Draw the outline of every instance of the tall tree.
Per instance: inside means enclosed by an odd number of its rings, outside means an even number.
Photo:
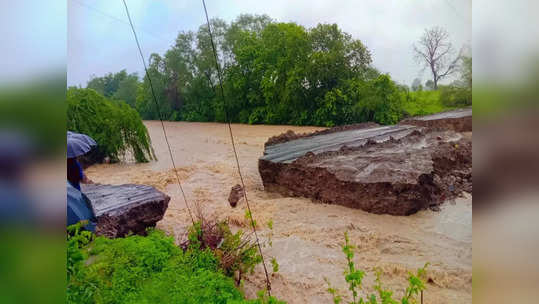
[[[438,87],[438,82],[442,79],[453,74],[458,70],[460,57],[460,51],[457,56],[453,58],[455,51],[454,47],[450,41],[448,32],[444,29],[440,27],[434,27],[426,30],[416,45],[414,43],[415,58],[417,62],[423,65],[431,70],[435,91]]]
[[[137,73],[133,73],[127,75],[125,79],[124,79],[119,82],[117,90],[112,94],[112,99],[118,100],[122,100],[134,108],[135,107],[137,92],[139,85],[139,78]]]

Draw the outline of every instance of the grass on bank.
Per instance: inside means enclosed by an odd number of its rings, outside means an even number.
[[[415,91],[415,92],[404,93],[408,95],[403,98],[403,109],[405,113],[409,116],[417,116],[434,114],[436,113],[453,109],[453,107],[448,107],[443,104],[440,99],[440,91]]]
[[[68,227],[67,278],[67,303],[213,303],[240,304],[285,303],[268,296],[265,292],[261,292],[257,300],[246,300],[241,291],[236,287],[233,277],[226,275],[219,258],[212,248],[196,247],[201,244],[192,240],[198,239],[198,235],[190,233],[189,240],[193,242],[184,250],[175,244],[173,237],[167,236],[161,230],[149,230],[147,236],[132,235],[124,238],[110,239],[98,237],[87,231],[82,231],[79,224]]]

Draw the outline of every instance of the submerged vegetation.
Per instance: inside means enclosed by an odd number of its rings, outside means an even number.
[[[98,146],[90,156],[92,162],[100,162],[107,158],[112,162],[116,162],[127,153],[131,154],[137,162],[146,162],[155,158],[151,145],[149,134],[141,119],[140,115],[131,107],[122,101],[110,100],[99,94],[94,89],[88,89],[70,88],[67,92],[67,129],[76,132],[87,134],[96,140]]]
[[[425,284],[422,279],[425,276],[427,264],[422,268],[418,269],[416,274],[410,273],[408,279],[409,285],[406,289],[400,301],[394,300],[393,297],[394,292],[383,287],[381,280],[381,271],[376,272],[376,284],[372,287],[378,294],[371,294],[364,299],[359,293],[362,288],[362,281],[365,275],[364,271],[357,269],[353,260],[355,253],[354,254],[355,246],[351,244],[347,233],[344,234],[345,242],[342,250],[346,257],[348,267],[344,273],[347,284],[353,300],[350,304],[410,304],[418,303],[417,298],[425,288]],[[328,286],[328,291],[331,295],[335,304],[343,302],[342,297],[336,289],[331,286],[330,282],[326,279]]]
[[[407,115],[426,114],[471,104],[471,98],[462,101],[462,88],[467,86],[466,82],[451,85],[441,95],[445,101],[441,102],[440,93],[434,90],[432,94],[408,94],[407,87],[394,82],[389,75],[382,73],[373,67],[371,52],[363,42],[354,38],[334,24],[319,24],[312,28],[306,28],[294,22],[287,23],[277,22],[266,15],[240,15],[235,21],[228,23],[220,19],[211,19],[211,25],[223,74],[223,84],[227,105],[226,109],[220,92],[214,57],[206,25],[201,25],[197,31],[180,32],[171,48],[162,55],[153,53],[150,57],[148,71],[154,87],[159,106],[159,112],[153,100],[147,76],[139,82],[136,74],[128,74],[125,70],[100,77],[95,77],[88,82],[88,88],[92,88],[110,98],[125,101],[136,109],[144,119],[224,122],[227,117],[233,122],[255,124],[281,124],[331,126],[371,121],[383,124],[394,124]],[[469,61],[463,60],[464,66]],[[438,99],[432,102],[431,97]]]

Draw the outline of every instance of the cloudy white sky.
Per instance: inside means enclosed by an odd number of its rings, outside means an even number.
[[[223,0],[207,0],[208,13],[213,17],[219,17],[229,22],[242,13],[267,14],[275,20],[285,22],[294,21],[306,27],[312,27],[319,23],[337,23],[342,29],[363,42],[372,51],[374,64],[381,71],[390,74],[397,82],[409,84],[417,77],[427,80],[429,76],[428,71],[422,72],[413,59],[413,44],[428,27],[441,26],[447,29],[455,46],[471,45],[472,34],[471,21],[471,0],[286,0],[257,1]],[[67,51],[68,85],[85,85],[92,74],[99,75],[124,69],[142,74],[143,69],[121,0],[68,0],[68,46]],[[205,19],[201,1],[171,0],[126,0],[130,10],[146,58],[151,52],[163,53],[170,47],[179,31],[196,30]]]

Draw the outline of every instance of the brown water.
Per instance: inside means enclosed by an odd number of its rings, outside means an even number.
[[[406,279],[408,271],[414,271],[429,261],[428,275],[431,280],[424,295],[425,303],[472,303],[472,200],[469,196],[441,205],[441,212],[425,211],[406,217],[372,214],[340,206],[315,203],[303,198],[290,198],[271,193],[264,192],[257,168],[257,160],[262,155],[264,142],[270,137],[291,129],[296,132],[306,132],[321,129],[312,127],[232,125],[249,198],[255,219],[261,226],[261,238],[266,241],[270,230],[264,226],[270,218],[274,223],[272,247],[266,246],[263,251],[268,260],[274,256],[280,265],[279,272],[271,275],[273,295],[292,303],[331,303],[324,277],[345,294],[347,289],[342,273],[346,265],[341,249],[344,231],[348,231],[353,244],[358,246],[355,261],[358,267],[367,271],[365,286],[373,286],[376,268],[382,271],[382,281],[401,297],[407,284]],[[227,201],[230,188],[239,182],[226,124],[203,123],[167,122],[165,125],[180,177],[189,203],[198,202],[207,215],[229,220],[237,228],[249,229],[244,219],[245,203],[241,203],[233,210]],[[158,161],[145,164],[123,164],[99,165],[88,168],[87,175],[97,183],[140,183],[153,185],[171,195],[171,202],[163,220],[157,226],[181,239],[190,220],[173,173],[160,122],[146,121]],[[254,297],[256,291],[265,287],[262,268],[258,267],[253,275],[247,277],[244,289],[248,297]],[[364,288],[363,294],[373,292],[371,288]]]

